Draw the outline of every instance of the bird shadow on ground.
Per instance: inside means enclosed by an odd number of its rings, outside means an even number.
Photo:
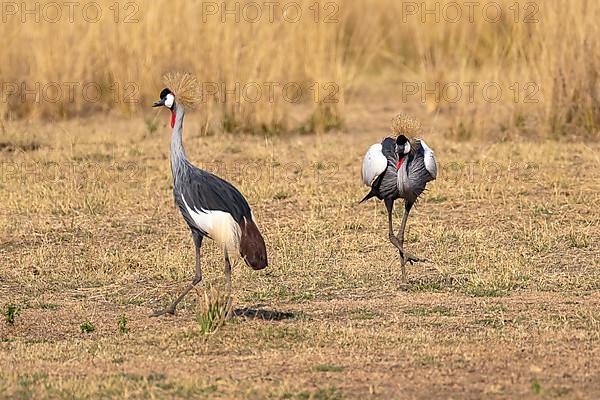
[[[296,314],[292,312],[277,311],[275,310],[261,309],[260,305],[252,307],[245,307],[236,309],[232,312],[234,317],[242,317],[246,319],[259,319],[273,321],[279,321],[297,318]]]

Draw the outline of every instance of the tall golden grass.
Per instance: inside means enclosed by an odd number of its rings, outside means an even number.
[[[599,27],[600,5],[593,1],[556,0],[540,2],[484,1],[470,9],[464,2],[430,0],[411,3],[391,0],[318,1],[297,0],[303,15],[297,18],[296,7],[286,8],[287,0],[273,6],[273,18],[263,2],[227,1],[227,9],[239,11],[225,15],[222,2],[121,1],[117,13],[112,0],[98,0],[84,13],[84,3],[74,8],[72,22],[65,6],[59,19],[47,0],[39,2],[39,23],[32,14],[23,14],[23,3],[16,2],[17,10],[3,11],[0,77],[1,85],[0,118],[46,117],[58,118],[117,110],[126,114],[137,113],[149,105],[161,89],[160,78],[167,71],[188,71],[197,75],[205,90],[205,101],[201,110],[208,131],[281,132],[295,129],[317,131],[340,126],[346,101],[359,101],[364,89],[374,90],[383,97],[395,95],[394,104],[422,107],[421,111],[449,117],[449,131],[459,137],[486,136],[508,137],[512,135],[556,137],[575,136],[598,137],[600,96],[597,72],[600,68]],[[103,13],[98,22],[91,22],[98,7]],[[496,19],[496,4],[501,4],[501,17]],[[462,15],[458,17],[453,4],[458,4]],[[257,19],[255,3],[263,14]],[[499,99],[495,91],[498,86],[503,90]],[[422,15],[423,9],[439,11]]]
[[[459,102],[451,103],[447,101],[453,94],[442,95],[438,101],[432,96],[425,97],[425,104],[430,111],[447,112],[453,120],[452,129],[459,135],[512,132],[530,135],[557,136],[585,135],[598,137],[600,117],[600,98],[598,74],[600,67],[600,47],[595,39],[600,32],[597,22],[600,12],[600,3],[585,0],[576,2],[553,0],[532,2],[497,1],[481,3],[473,9],[474,22],[470,22],[466,6],[462,9],[463,15],[457,23],[448,22],[456,15],[447,7],[446,21],[436,23],[432,15],[425,19],[405,16],[406,23],[394,23],[395,16],[400,14],[403,2],[391,2],[387,4],[394,12],[382,13],[382,25],[388,27],[383,57],[396,67],[401,78],[410,82],[440,83],[442,88],[447,84],[459,84],[464,92]],[[495,94],[491,91],[487,99],[479,89],[490,83],[497,83],[504,93],[498,102],[491,101]],[[468,97],[465,83],[479,83],[471,102]],[[440,15],[444,15],[443,10],[450,2],[427,1],[427,8],[431,11],[436,3],[440,3]],[[501,5],[501,17],[496,23],[493,5]],[[483,15],[487,3],[488,13]]]

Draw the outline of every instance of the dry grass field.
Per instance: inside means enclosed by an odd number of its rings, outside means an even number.
[[[396,110],[374,101],[349,107],[348,125],[342,132],[319,135],[291,135],[268,138],[247,135],[199,136],[203,122],[197,113],[189,114],[184,137],[189,159],[235,183],[249,198],[267,241],[271,266],[257,273],[238,262],[234,268],[234,317],[214,334],[202,335],[195,317],[204,288],[223,283],[221,252],[209,241],[204,247],[204,283],[196,295],[191,294],[175,317],[149,318],[150,311],[167,304],[192,276],[194,256],[191,238],[172,202],[168,149],[170,137],[167,112],[159,114],[160,128],[151,135],[143,119],[78,119],[53,124],[7,123],[0,153],[1,176],[0,205],[0,305],[15,304],[21,309],[13,324],[0,323],[0,398],[273,398],[292,399],[391,398],[599,398],[600,318],[600,226],[599,147],[598,143],[457,141],[446,138],[444,126],[425,120],[426,137],[439,156],[440,174],[409,219],[407,248],[429,261],[408,267],[410,290],[401,289],[398,255],[387,239],[385,208],[375,201],[357,205],[366,190],[360,183],[360,160],[367,146],[387,134],[389,119]],[[89,322],[96,330],[84,334],[80,325]],[[121,315],[127,319],[125,334],[119,330]]]

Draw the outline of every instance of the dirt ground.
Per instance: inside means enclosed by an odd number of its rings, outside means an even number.
[[[385,208],[376,201],[358,205],[366,190],[360,183],[360,163],[366,148],[388,134],[389,121],[397,109],[375,103],[350,107],[344,131],[322,135],[201,137],[200,122],[189,113],[183,139],[189,159],[233,182],[248,197],[267,242],[271,266],[255,273],[239,262],[234,267],[234,317],[212,335],[201,334],[196,317],[198,300],[206,286],[222,284],[222,255],[210,241],[203,246],[204,286],[185,300],[176,316],[149,318],[149,313],[172,300],[193,276],[194,253],[191,238],[172,201],[169,160],[169,116],[161,113],[159,129],[153,132],[142,117],[130,119],[106,117],[47,124],[19,122],[6,125],[0,141],[0,303],[5,317],[9,303],[21,309],[13,324],[0,322],[0,398],[200,398],[361,399],[600,398],[600,210],[600,146],[596,143],[542,142],[461,142],[449,138],[441,122],[424,120],[426,139],[436,152],[440,173],[409,218],[406,248],[428,261],[408,267],[410,289],[401,288],[398,254],[388,241]],[[127,317],[127,333],[118,331],[120,316]],[[94,332],[83,333],[80,325],[89,322]],[[402,207],[398,204],[395,223],[400,223]]]

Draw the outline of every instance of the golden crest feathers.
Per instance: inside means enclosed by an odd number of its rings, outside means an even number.
[[[421,132],[422,126],[420,121],[414,117],[404,113],[399,113],[392,119],[391,124],[391,131],[394,136],[404,135],[408,137],[413,137],[418,136]]]
[[[202,95],[200,86],[197,79],[193,74],[186,72],[171,72],[164,75],[162,79],[167,88],[169,88],[174,94],[176,98],[176,101],[187,107],[194,107],[202,101]]]

